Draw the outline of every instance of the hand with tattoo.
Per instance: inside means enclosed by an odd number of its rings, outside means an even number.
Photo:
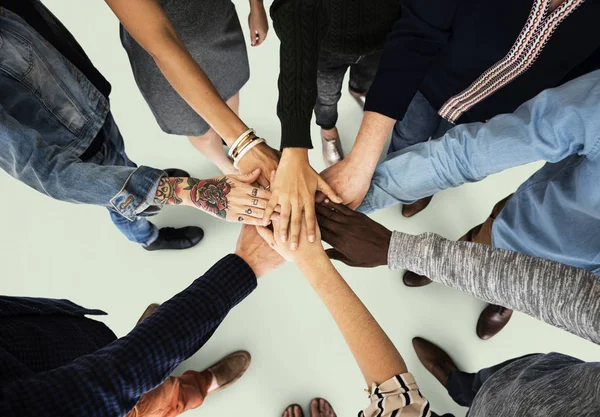
[[[243,175],[231,175],[203,180],[194,178],[164,177],[159,181],[153,204],[160,205],[187,205],[197,208],[214,216],[228,221],[254,225],[264,224],[263,218],[265,209],[271,195],[269,191],[261,189],[252,185],[260,175],[260,168],[251,173]]]

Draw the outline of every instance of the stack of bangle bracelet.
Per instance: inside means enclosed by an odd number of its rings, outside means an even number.
[[[249,129],[238,137],[231,147],[228,154],[234,161],[234,168],[239,169],[238,165],[240,160],[253,148],[258,145],[266,142],[265,139],[257,137],[254,129]]]

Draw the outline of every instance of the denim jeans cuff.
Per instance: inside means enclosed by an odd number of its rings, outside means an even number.
[[[369,191],[362,202],[359,207],[356,208],[356,211],[365,214],[369,214],[375,211],[372,206],[371,201],[370,191]]]
[[[161,179],[167,175],[164,171],[144,166],[140,166],[129,177],[118,194],[110,200],[111,204],[116,211],[124,217],[131,221],[139,214],[148,208],[153,202],[158,184]]]

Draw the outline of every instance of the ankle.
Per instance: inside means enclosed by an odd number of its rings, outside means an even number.
[[[322,138],[328,141],[333,141],[338,139],[339,137],[339,133],[336,127],[335,127],[331,129],[321,129]]]

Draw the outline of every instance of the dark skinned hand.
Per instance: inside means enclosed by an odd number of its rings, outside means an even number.
[[[322,204],[316,204],[317,219],[321,229],[322,239],[334,248],[326,250],[330,259],[337,260],[354,267],[372,267],[387,265],[388,253],[392,232],[363,214],[354,211],[343,205],[333,203],[327,200]]]

